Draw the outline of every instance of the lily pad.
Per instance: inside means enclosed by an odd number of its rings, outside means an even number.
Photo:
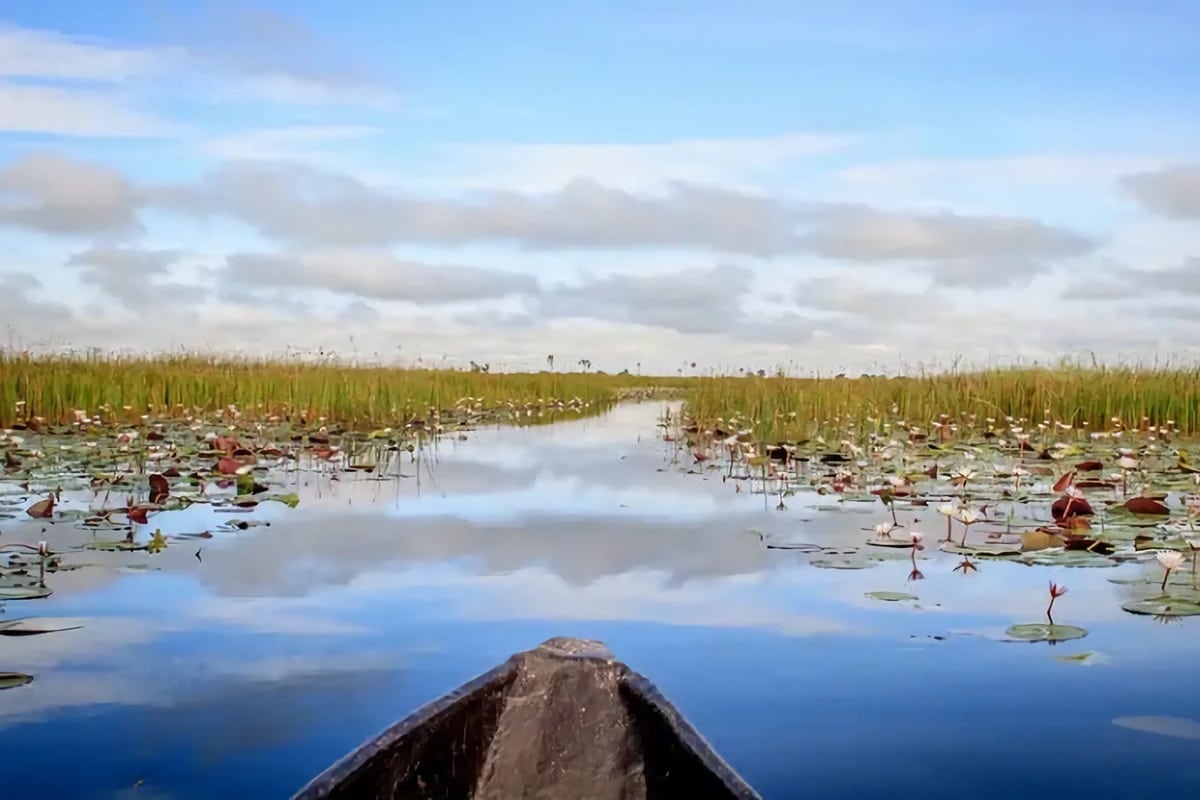
[[[1200,740],[1200,721],[1186,718],[1165,716],[1132,716],[1116,718],[1111,721],[1114,725],[1137,731],[1156,734],[1169,737],[1196,740]]]
[[[956,542],[943,540],[939,545],[939,550],[946,553],[961,555],[1001,557],[1020,555],[1022,551],[1019,544],[990,543],[982,544],[971,544],[963,545]]]
[[[32,617],[0,622],[0,636],[23,636],[36,635],[78,629],[83,627],[82,620],[73,618]]]
[[[0,585],[0,600],[16,600],[39,599],[45,598],[50,596],[53,592],[49,588],[35,585],[19,585],[15,586],[7,585]]]
[[[866,593],[866,597],[887,602],[914,601],[920,599],[916,596],[908,593],[889,591],[874,591]]]
[[[1118,566],[1118,562],[1107,557],[1080,550],[1047,550],[1037,552],[1022,559],[1026,564],[1045,566],[1054,566],[1070,568],[1102,568]]]
[[[870,546],[881,547],[910,549],[914,546],[911,539],[906,540],[902,539],[895,539],[880,537],[866,540],[866,544]]]
[[[1101,654],[1093,651],[1085,651],[1080,653],[1056,655],[1054,656],[1055,660],[1067,663],[1077,664],[1081,666],[1092,666],[1096,664],[1106,663],[1109,659]]]
[[[862,559],[835,558],[831,559],[815,559],[809,562],[811,566],[818,568],[827,569],[854,570],[864,569],[876,566],[878,562],[874,562]]]
[[[273,494],[265,496],[262,500],[279,502],[293,509],[297,507],[300,502],[300,497],[296,492],[285,494]]]
[[[1121,605],[1122,609],[1131,614],[1161,617],[1171,617],[1194,616],[1200,615],[1200,603],[1189,600],[1167,596],[1159,596],[1150,598],[1138,599],[1127,601]]]
[[[1043,623],[1028,623],[1010,626],[1005,633],[1012,641],[1035,642],[1045,641],[1050,642],[1058,642],[1079,639],[1085,637],[1088,633],[1086,629],[1075,626]]]
[[[17,688],[29,684],[34,680],[33,676],[27,674],[12,672],[0,672],[0,690]]]

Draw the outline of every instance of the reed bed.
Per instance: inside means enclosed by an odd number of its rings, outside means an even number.
[[[765,439],[792,441],[817,435],[836,435],[849,429],[870,431],[883,421],[900,421],[927,429],[947,417],[958,424],[981,428],[994,424],[1002,427],[1010,417],[1036,428],[1040,423],[1064,431],[1068,425],[1075,431],[1164,426],[1184,435],[1200,434],[1200,368],[1160,368],[1083,366],[1067,363],[1053,366],[923,374],[906,377],[863,376],[858,378],[718,377],[696,379],[686,393],[686,412],[705,426],[732,419]]]
[[[209,358],[195,355],[128,357],[97,355],[38,356],[0,353],[0,426],[8,427],[36,416],[54,424],[72,421],[77,410],[92,412],[108,408],[116,418],[136,418],[145,413],[157,419],[218,411],[234,406],[245,419],[285,416],[318,419],[353,427],[393,425],[437,411],[469,406],[478,410],[557,409],[600,411],[628,394],[648,394],[682,385],[683,379],[578,372],[490,373],[445,369],[407,369],[293,360]]]

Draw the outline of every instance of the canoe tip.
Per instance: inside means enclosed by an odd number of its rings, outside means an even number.
[[[536,648],[536,652],[563,658],[592,659],[610,661],[615,659],[614,655],[608,647],[602,641],[561,636],[548,639]]]

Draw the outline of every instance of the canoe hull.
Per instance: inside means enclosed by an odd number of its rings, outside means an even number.
[[[656,798],[702,798],[747,800],[760,796],[733,771],[650,681],[615,659],[602,643],[557,637],[514,657],[417,711],[335,763],[294,796],[294,800],[357,798],[421,798],[425,800],[497,800],[512,798],[570,798],[574,800],[636,800]]]

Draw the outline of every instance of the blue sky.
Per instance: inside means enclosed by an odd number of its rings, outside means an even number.
[[[12,260],[0,267],[9,337],[25,346],[186,347],[243,352],[322,347],[416,358],[487,361],[502,369],[536,366],[552,348],[615,370],[640,360],[648,369],[674,370],[681,356],[721,369],[791,362],[809,369],[895,369],[915,362],[1053,357],[1091,351],[1113,359],[1190,353],[1188,331],[1200,314],[1200,256],[1192,244],[1200,211],[1200,132],[1194,102],[1200,12],[1189,3],[875,2],[865,4],[668,2],[355,3],[352,14],[335,2],[70,3],[14,1],[0,9],[0,236]]]

